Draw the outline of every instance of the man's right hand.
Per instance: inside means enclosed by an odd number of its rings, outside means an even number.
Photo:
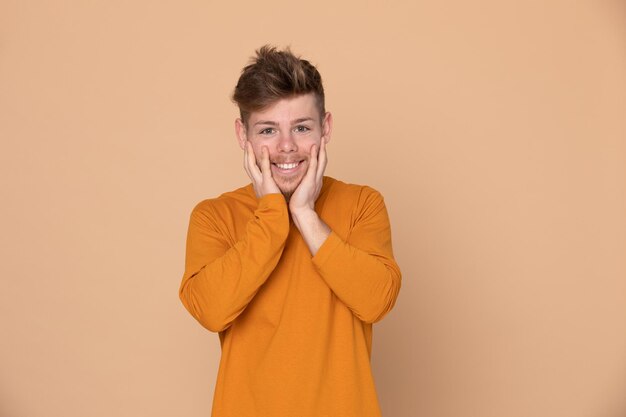
[[[246,142],[244,153],[244,169],[251,180],[257,197],[260,198],[267,194],[280,193],[281,192],[271,175],[271,170],[269,158],[269,152],[266,146],[262,146],[261,165],[260,169],[256,162],[254,151],[250,142]]]

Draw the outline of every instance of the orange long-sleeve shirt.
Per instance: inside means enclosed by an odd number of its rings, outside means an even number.
[[[251,184],[198,204],[192,212],[188,232],[185,271],[180,288],[180,298],[187,310],[206,328],[219,334],[222,352],[213,402],[212,417],[381,417],[370,364],[372,341],[372,324],[382,318],[394,305],[400,288],[401,273],[393,257],[389,220],[382,196],[370,187],[347,184],[325,176],[324,183],[315,207],[316,211],[332,232],[313,257],[295,225],[291,221],[284,197],[280,193],[257,198]]]

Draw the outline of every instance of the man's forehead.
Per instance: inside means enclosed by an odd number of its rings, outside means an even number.
[[[320,117],[316,104],[316,100],[313,94],[307,94],[298,96],[280,99],[261,110],[250,113],[249,122],[253,125],[260,124],[260,122],[268,122],[262,124],[295,123],[300,123],[311,120],[318,121]]]

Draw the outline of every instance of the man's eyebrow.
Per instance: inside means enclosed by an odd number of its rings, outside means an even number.
[[[296,124],[308,121],[314,121],[314,119],[310,117],[306,117],[304,118],[300,118],[292,121],[292,124]]]
[[[253,126],[260,125],[268,125],[277,126],[278,124],[277,122],[271,121],[260,120],[260,121],[255,122]]]
[[[262,125],[266,125],[277,126],[278,124],[277,122],[268,120],[259,120],[253,124],[253,126]],[[292,121],[291,124],[293,125],[309,121],[314,121],[314,119],[310,117],[302,117],[304,118],[299,118]]]

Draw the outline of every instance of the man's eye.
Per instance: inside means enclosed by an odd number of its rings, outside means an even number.
[[[262,135],[269,135],[275,132],[273,128],[266,128],[258,132]]]
[[[298,132],[306,132],[310,130],[307,126],[296,126],[295,130]]]

